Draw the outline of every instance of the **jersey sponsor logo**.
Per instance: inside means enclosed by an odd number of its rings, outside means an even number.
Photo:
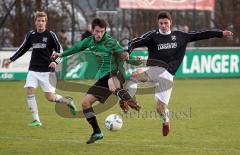
[[[92,53],[96,56],[104,57],[105,56],[109,56],[111,54],[109,53],[103,52],[93,51]]]
[[[158,46],[158,50],[166,49],[170,49],[177,48],[177,42],[172,42],[174,43],[166,43],[156,45]]]
[[[43,37],[42,41],[46,43],[48,39],[47,37]]]
[[[35,43],[31,46],[35,49],[40,48],[46,48],[46,44],[44,43]]]
[[[174,35],[171,36],[172,41],[176,41],[176,36]]]

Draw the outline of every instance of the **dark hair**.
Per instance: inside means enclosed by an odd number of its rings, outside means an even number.
[[[172,20],[172,18],[170,13],[168,12],[160,12],[158,15],[158,20],[161,19],[166,18],[170,20],[171,22]]]
[[[106,24],[105,20],[99,18],[95,18],[92,22],[91,24],[92,26],[92,30],[97,26],[99,26],[101,28],[105,28],[106,30],[107,26],[107,22]]]

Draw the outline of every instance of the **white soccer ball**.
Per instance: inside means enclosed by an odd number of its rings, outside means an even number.
[[[111,131],[115,131],[120,130],[123,124],[122,118],[118,115],[116,114],[112,114],[108,116],[105,120],[105,125],[107,129]]]

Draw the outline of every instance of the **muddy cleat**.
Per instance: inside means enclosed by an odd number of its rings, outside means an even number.
[[[73,101],[73,98],[68,96],[65,97],[65,98],[71,101],[69,105],[68,103],[68,107],[69,107],[72,114],[75,115],[77,114],[77,109]]]
[[[132,99],[131,99],[127,101],[125,101],[128,105],[129,106],[133,109],[137,111],[140,111],[141,107],[138,103],[138,102]]]
[[[98,140],[104,139],[103,138],[103,134],[101,133],[93,133],[90,137],[88,141],[87,140],[86,144],[91,144]]]
[[[162,130],[163,136],[167,136],[170,131],[170,122],[167,122],[163,123],[163,125]]]
[[[42,123],[36,120],[35,120],[29,124],[27,125],[30,126],[41,126],[42,124]]]
[[[126,101],[120,100],[119,103],[120,107],[125,114],[128,112],[129,108],[129,107]]]

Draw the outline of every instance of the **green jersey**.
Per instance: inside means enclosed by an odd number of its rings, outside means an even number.
[[[99,68],[99,74],[98,72],[99,78],[109,74],[114,71],[118,71],[118,62],[117,64],[114,58],[113,60],[113,53],[123,53],[124,51],[123,47],[119,44],[119,42],[112,38],[109,34],[107,34],[106,32],[101,40],[102,41],[96,42],[94,36],[91,36],[81,41],[76,43],[70,48],[63,53],[62,52],[62,57],[65,57],[82,51],[88,48],[96,57],[100,57],[101,60],[98,65],[102,67]]]

